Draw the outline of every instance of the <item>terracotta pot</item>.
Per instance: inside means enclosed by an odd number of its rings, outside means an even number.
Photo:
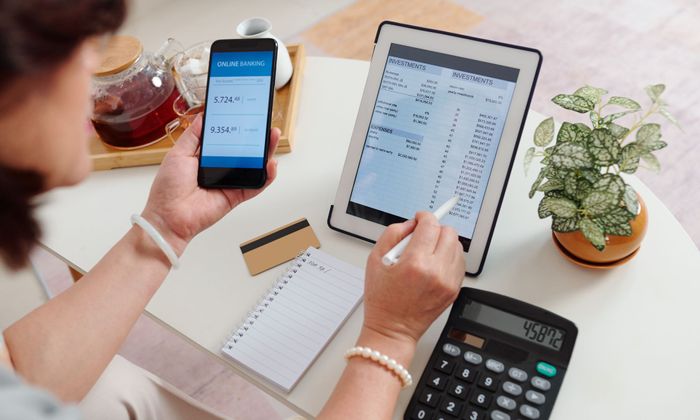
[[[640,206],[639,214],[630,222],[632,232],[632,236],[622,236],[606,235],[606,248],[602,251],[598,251],[584,236],[580,231],[564,233],[553,232],[553,239],[558,248],[566,258],[579,265],[591,268],[609,268],[623,264],[630,260],[637,252],[646,233],[648,221],[647,207],[642,199],[638,194],[638,199]]]

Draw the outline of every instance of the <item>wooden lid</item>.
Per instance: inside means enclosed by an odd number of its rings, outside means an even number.
[[[139,58],[143,51],[143,47],[140,41],[136,38],[132,36],[122,35],[116,35],[111,37],[102,55],[102,61],[98,69],[94,74],[99,77],[113,75],[125,70],[131,66]]]

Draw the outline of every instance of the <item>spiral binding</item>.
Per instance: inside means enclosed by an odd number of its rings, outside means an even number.
[[[275,298],[294,276],[311,255],[308,251],[304,250],[299,253],[287,267],[283,275],[279,277],[267,291],[261,299],[255,304],[254,309],[248,312],[241,322],[238,328],[230,334],[224,344],[227,349],[232,349],[234,344],[238,342],[253,325],[269,305],[273,302]]]

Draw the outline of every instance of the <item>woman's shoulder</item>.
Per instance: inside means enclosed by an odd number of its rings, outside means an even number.
[[[76,406],[65,406],[47,392],[30,386],[24,383],[10,371],[0,365],[0,420],[20,419],[33,420],[72,420],[80,418],[80,412]]]

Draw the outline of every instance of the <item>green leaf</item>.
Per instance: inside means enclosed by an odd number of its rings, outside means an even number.
[[[579,123],[581,122],[573,124],[584,133],[589,134],[592,130],[590,127],[583,123]]]
[[[639,203],[636,191],[630,185],[626,185],[625,190],[623,196],[623,201],[628,212],[635,216],[639,213]]]
[[[592,131],[588,144],[588,149],[592,157],[595,164],[604,167],[616,164],[620,161],[620,157],[622,149],[619,143],[607,128],[600,128]]]
[[[534,134],[534,142],[536,146],[543,147],[547,146],[553,139],[554,135],[554,121],[552,117],[549,117],[541,122],[537,127]]]
[[[592,219],[602,227],[605,233],[621,236],[629,236],[631,233],[631,228],[628,222],[633,219],[634,215],[629,212],[623,207],[616,207],[604,215],[602,215]]]
[[[650,144],[659,141],[661,137],[661,125],[654,123],[649,123],[641,126],[636,134],[636,141],[643,145]]]
[[[549,180],[539,187],[538,190],[543,192],[547,192],[555,190],[559,190],[563,188],[564,184],[561,180],[557,179],[549,179]]]
[[[606,126],[607,126],[612,123],[612,121],[616,120],[630,113],[634,112],[636,111],[622,111],[624,112],[619,112],[607,115],[600,120],[600,124]]]
[[[591,243],[594,246],[599,250],[604,249],[605,245],[605,238],[603,230],[601,229],[599,225],[588,218],[583,218],[579,223],[580,230],[583,234]]]
[[[548,197],[544,197],[541,204],[543,207],[545,212],[553,214],[559,217],[568,218],[575,217],[577,213],[577,207],[576,203],[571,200],[564,198]]]
[[[592,184],[596,182],[601,176],[600,172],[596,170],[592,169],[583,169],[579,171],[580,176],[587,180],[588,182]]]
[[[646,87],[645,86],[645,90],[648,95],[652,100],[653,102],[657,102],[659,99],[660,95],[664,92],[665,88],[665,84],[657,84],[653,85],[650,85]]]
[[[637,102],[631,99],[624,97],[614,96],[609,99],[608,104],[614,105],[618,105],[633,111],[639,110],[642,107]]]
[[[607,212],[616,206],[619,200],[613,193],[606,191],[600,191],[594,190],[582,200],[581,205],[588,214],[593,217],[601,215]]]
[[[524,169],[526,176],[527,174],[530,166],[534,157],[535,152],[535,148],[534,147],[530,147],[526,152],[524,159]]]
[[[608,92],[607,90],[590,86],[587,85],[575,91],[574,95],[582,97],[594,103],[597,103],[603,95],[607,94]]]
[[[598,113],[594,112],[590,112],[589,116],[593,127],[597,129],[600,125],[600,117]]]
[[[554,166],[568,169],[589,168],[592,166],[592,161],[589,153],[584,146],[573,143],[563,143],[556,146],[551,156],[551,161]]]
[[[658,160],[652,153],[646,153],[641,156],[641,159],[648,165],[651,170],[655,172],[659,172],[661,168],[660,162]]]
[[[581,144],[585,144],[591,130],[587,126],[583,125],[586,129],[582,129],[579,125],[567,122],[563,122],[561,126],[558,133],[557,138],[557,143],[564,143],[568,142]]]
[[[633,214],[627,211],[626,207],[615,207],[615,208],[606,213],[595,218],[593,220],[597,222],[603,229],[607,234],[608,230],[608,227],[617,226],[628,222],[634,218]],[[613,233],[613,235],[617,235],[617,233]]]
[[[622,172],[629,173],[634,173],[638,168],[640,160],[641,155],[646,152],[645,148],[637,142],[633,142],[626,145],[622,148],[622,152],[619,167]]]
[[[673,124],[679,128],[680,128],[680,125],[678,121],[665,107],[661,107],[658,112]]]
[[[579,221],[578,217],[568,218],[564,218],[553,216],[552,219],[552,223],[551,227],[553,231],[565,233],[566,232],[573,232],[579,230]]]
[[[553,215],[551,211],[547,206],[547,202],[545,201],[548,197],[544,197],[540,202],[538,206],[538,215],[540,219],[543,219]]]
[[[530,199],[533,197],[541,183],[544,180],[547,168],[542,168],[539,173],[535,181],[532,185],[530,190],[528,196]]]
[[[624,181],[619,175],[612,174],[608,173],[610,174],[605,174],[597,181],[593,184],[592,189],[595,191],[606,191],[611,193],[618,201],[621,199],[626,185]]]
[[[573,175],[571,175],[564,178],[564,191],[568,196],[572,197],[576,197],[578,189],[578,186],[577,177]]]
[[[611,122],[608,126],[608,128],[613,136],[618,140],[624,137],[628,134],[629,130],[627,128],[617,124]]]
[[[585,113],[590,111],[594,109],[595,103],[581,96],[560,94],[551,99],[556,104],[566,109],[574,111],[580,113]]]

